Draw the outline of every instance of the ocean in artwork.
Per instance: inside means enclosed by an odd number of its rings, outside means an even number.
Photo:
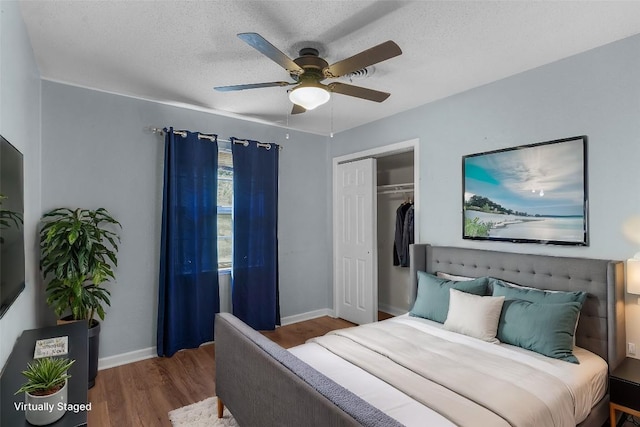
[[[559,240],[569,242],[583,242],[584,238],[584,219],[582,216],[560,217],[527,217],[484,212],[469,210],[465,210],[465,217],[472,220],[477,217],[482,223],[491,223],[491,226],[486,237],[490,238],[509,239],[527,239],[543,241],[550,240]]]

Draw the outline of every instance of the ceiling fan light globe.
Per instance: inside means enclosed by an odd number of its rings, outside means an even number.
[[[291,102],[300,106],[308,110],[312,110],[328,102],[330,98],[330,93],[326,90],[320,87],[312,86],[301,86],[303,87],[294,88],[289,94],[289,98]]]

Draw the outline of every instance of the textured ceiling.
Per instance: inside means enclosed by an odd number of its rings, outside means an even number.
[[[640,32],[640,2],[635,1],[295,1],[45,1],[21,0],[21,7],[38,65],[44,79],[265,122],[325,135],[351,128],[611,42]],[[257,32],[293,59],[302,47],[315,47],[330,64],[388,40],[394,40],[403,51],[402,55],[376,65],[370,77],[353,79],[352,84],[392,93],[390,98],[381,104],[336,94],[329,103],[305,114],[290,116],[291,105],[287,96],[287,88],[276,87],[224,93],[212,90],[216,86],[290,80],[285,70],[235,36],[242,32]]]

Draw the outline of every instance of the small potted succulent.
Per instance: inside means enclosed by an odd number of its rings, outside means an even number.
[[[45,425],[53,423],[62,417],[66,413],[67,393],[67,383],[70,376],[67,372],[75,361],[64,358],[44,357],[27,364],[27,369],[21,373],[27,378],[27,382],[18,389],[15,394],[25,392],[24,408],[26,420],[33,425]]]

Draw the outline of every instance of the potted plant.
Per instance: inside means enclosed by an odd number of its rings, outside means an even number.
[[[117,227],[121,228],[121,224],[112,217],[106,209],[102,208],[96,210],[59,208],[43,214],[40,235],[40,244],[41,254],[40,267],[45,278],[50,278],[46,286],[47,302],[59,317],[66,315],[72,320],[83,320],[88,322],[89,334],[89,387],[94,386],[97,369],[100,324],[95,315],[104,320],[104,305],[110,306],[110,291],[102,285],[115,278],[114,269],[117,265],[117,254],[120,237],[113,229]]]
[[[75,361],[64,358],[45,357],[27,364],[27,369],[21,373],[27,378],[27,382],[18,389],[15,394],[25,392],[24,408],[26,421],[34,425],[45,425],[55,422],[65,414],[67,399],[67,381],[70,377],[67,371]]]

